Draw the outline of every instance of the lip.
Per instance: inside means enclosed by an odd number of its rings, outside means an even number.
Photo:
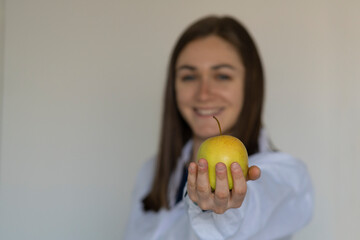
[[[223,107],[213,108],[195,108],[197,107],[193,108],[194,112],[198,117],[207,118],[214,116],[218,116],[219,115],[223,112],[224,108]]]

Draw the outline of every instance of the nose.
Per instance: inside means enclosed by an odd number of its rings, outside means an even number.
[[[211,96],[211,85],[209,79],[202,78],[199,82],[197,94],[198,100],[203,101],[204,101],[208,100]]]

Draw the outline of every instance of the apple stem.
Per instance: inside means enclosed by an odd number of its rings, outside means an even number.
[[[222,134],[221,127],[219,122],[217,118],[214,116],[213,117],[217,122],[219,128],[220,134],[221,136]]]

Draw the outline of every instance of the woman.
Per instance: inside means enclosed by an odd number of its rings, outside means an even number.
[[[126,231],[126,239],[289,239],[293,233],[303,227],[311,218],[313,206],[313,196],[310,178],[304,164],[287,154],[273,151],[270,146],[261,123],[264,89],[263,72],[259,55],[251,37],[244,27],[231,17],[219,17],[211,16],[199,20],[186,29],[179,39],[172,53],[168,70],[161,140],[157,157],[147,162],[140,172],[136,185],[130,219]],[[246,146],[249,156],[248,180],[244,178],[240,166],[234,162],[231,166],[234,187],[232,191],[228,190],[227,173],[223,163],[216,164],[216,190],[212,192],[209,184],[206,158],[195,163],[197,150],[201,143],[209,137],[218,135],[218,127],[212,116],[217,116],[225,133],[239,138]]]

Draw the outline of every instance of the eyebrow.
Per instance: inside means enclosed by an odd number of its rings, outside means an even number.
[[[183,65],[177,68],[178,72],[180,70],[188,70],[195,71],[196,69],[196,67],[189,65]]]
[[[220,65],[216,65],[211,68],[214,70],[216,70],[222,68],[228,68],[234,70],[235,70],[235,67],[229,64],[218,64]]]
[[[228,68],[234,70],[236,70],[235,67],[229,64],[217,64],[219,65],[212,66],[211,69],[213,70],[217,70],[221,68]],[[178,70],[176,71],[183,70],[188,70],[195,71],[197,68],[193,66],[189,65],[182,65],[176,69]]]

